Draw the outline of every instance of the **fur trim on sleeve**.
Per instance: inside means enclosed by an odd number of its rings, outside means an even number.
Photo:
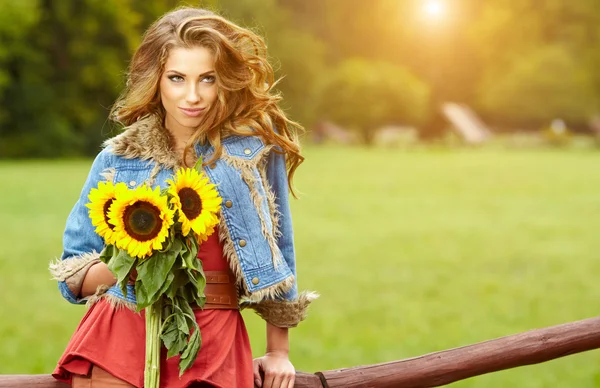
[[[87,253],[62,260],[58,260],[50,264],[49,267],[50,272],[53,278],[58,281],[64,281],[69,289],[76,297],[80,297],[80,294],[83,281],[90,267],[100,261],[99,256],[101,255],[95,251],[90,252],[92,253]]]
[[[292,328],[297,326],[300,322],[306,318],[307,314],[307,310],[310,303],[319,297],[319,293],[303,291],[296,300],[291,301],[267,299],[259,302],[245,304],[245,307],[254,309],[257,314],[266,321],[278,327],[285,328]]]

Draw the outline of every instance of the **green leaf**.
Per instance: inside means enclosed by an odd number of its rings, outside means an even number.
[[[128,293],[127,289],[127,285],[129,282],[128,278],[126,278],[122,280],[117,282],[124,296],[127,297],[127,293]]]
[[[180,237],[183,239],[182,244],[180,251],[180,255],[182,259],[182,268],[196,268],[198,260],[197,257],[197,248],[194,252],[194,247],[189,238],[187,237]]]
[[[185,317],[186,314],[180,309],[180,313],[177,316],[177,321],[178,329],[182,332],[186,333],[186,336],[189,336],[190,328]]]
[[[112,257],[108,263],[108,267],[111,271],[117,278],[117,282],[120,286],[123,293],[126,297],[127,293],[126,286],[130,279],[130,273],[137,261],[137,259],[130,256],[128,252],[124,250],[117,250],[117,254]]]
[[[194,166],[194,169],[199,173],[203,173],[203,169],[202,167],[203,159],[201,155],[196,162]]]
[[[170,288],[174,280],[175,276],[172,272],[169,272],[165,281],[160,289],[157,294],[157,295],[161,296],[167,293],[167,291],[171,289]]]
[[[166,324],[164,328],[166,341],[164,343],[168,350],[167,356],[168,358],[181,353],[186,346],[190,335],[190,327],[186,318],[189,315],[184,313],[180,306],[181,305],[186,303],[182,298],[177,297],[172,305],[172,314],[168,316],[165,322]],[[189,323],[194,324],[195,320]]]
[[[166,281],[176,259],[177,253],[172,251],[164,253],[160,252],[156,252],[151,256],[141,261],[137,268],[138,273],[137,278],[143,285],[147,294],[150,305],[160,294],[158,294],[162,287]]]
[[[201,296],[196,296],[194,302],[192,303],[194,303],[200,307],[203,308],[206,301],[206,297],[203,295]]]
[[[181,355],[179,364],[180,372],[179,376],[181,377],[185,372],[188,369],[192,366],[194,362],[197,357],[202,342],[199,328],[196,323],[194,330],[186,347]]]
[[[99,259],[106,264],[108,264],[108,263],[115,254],[115,249],[118,253],[118,249],[116,249],[114,245],[110,244],[104,247],[100,254]]]
[[[200,330],[195,318],[194,310],[182,295],[178,295],[174,298],[173,303],[167,303],[163,311],[166,317],[161,328],[161,332],[160,337],[168,351],[167,358],[180,354],[180,376],[192,366],[197,356],[202,343]],[[185,291],[181,289],[178,291]]]
[[[186,300],[190,303],[195,303],[202,307],[205,301],[204,291],[206,284],[206,280],[204,272],[201,263],[200,264],[198,269],[196,270],[187,269],[186,271],[188,276],[189,283],[185,286],[185,294]]]
[[[193,257],[197,259],[198,249],[199,251],[199,245],[197,240],[194,234],[190,233],[187,237],[186,244],[189,251],[192,256]],[[197,260],[196,260],[197,263],[201,261]]]
[[[206,299],[204,292],[206,281],[205,277],[201,277],[200,279],[199,277],[196,287],[196,292],[193,293],[194,299],[194,301],[198,306],[203,307]],[[192,303],[191,300],[190,303]]]
[[[164,344],[167,349],[171,349],[172,345],[177,341],[178,333],[178,329],[176,323],[174,319],[170,319],[164,323],[160,337]]]
[[[136,311],[139,312],[148,306],[152,304],[149,297],[148,292],[139,277],[136,280],[135,284],[136,302],[137,302],[136,307]]]
[[[171,199],[172,196],[169,193],[169,191],[170,187],[168,186],[160,190],[160,195],[163,196],[168,196],[168,199]]]
[[[172,226],[169,231],[169,236],[163,244],[163,246],[161,250],[158,252],[167,252],[172,250],[173,241],[174,229]]]
[[[161,335],[160,337],[168,351],[167,357],[171,357],[177,354],[179,354],[185,345],[186,339],[189,334],[180,330],[177,319],[177,314],[173,312],[165,321],[163,325]]]
[[[179,312],[175,319],[178,333],[177,340],[171,349],[169,349],[167,356],[169,357],[174,355],[179,354],[184,350],[190,336],[190,329],[183,314],[184,313]]]
[[[196,322],[195,318],[193,317],[195,316],[194,311],[190,304],[181,295],[177,300],[177,304],[181,312],[181,316],[184,317],[189,324],[187,327],[188,333],[189,331],[189,325],[194,326]]]
[[[198,265],[199,261],[197,257],[197,250],[191,249],[190,250],[187,246],[185,248],[181,250],[181,256],[183,260],[184,265],[182,265],[186,268],[194,269],[198,268]]]
[[[206,283],[206,279],[202,264],[200,261],[200,264],[196,271],[190,274],[191,275],[195,277],[196,283],[196,287],[198,288],[199,292],[203,293]]]
[[[167,290],[166,294],[172,301],[177,294],[178,290],[186,285],[188,281],[188,276],[185,270],[179,269],[174,272],[174,279],[172,283],[170,288]]]

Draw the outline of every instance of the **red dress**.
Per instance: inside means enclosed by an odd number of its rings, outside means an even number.
[[[143,312],[136,313],[127,308],[116,309],[103,299],[90,308],[74,333],[53,374],[56,379],[63,382],[71,383],[72,374],[88,375],[93,363],[114,376],[139,388],[143,388],[145,353],[145,320]],[[190,386],[193,382],[206,382],[218,387],[226,388],[237,387],[253,387],[252,355],[249,339],[243,319],[239,310],[195,310],[195,315],[201,331],[202,343],[198,356],[192,367],[179,379],[178,356],[162,360],[160,369],[161,387],[170,388],[181,388]],[[202,259],[204,270],[227,270],[227,264],[216,232],[200,245],[198,257]],[[163,346],[163,356],[167,351]]]

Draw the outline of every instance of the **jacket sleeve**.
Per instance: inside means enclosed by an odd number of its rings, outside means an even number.
[[[109,156],[107,149],[98,154],[93,163],[78,200],[72,209],[67,219],[63,237],[63,252],[60,259],[50,264],[50,271],[54,279],[58,281],[59,290],[65,299],[72,303],[81,304],[86,302],[88,298],[81,298],[80,293],[83,281],[90,267],[99,262],[99,255],[104,246],[102,238],[96,233],[88,214],[88,209],[85,205],[89,202],[88,196],[92,188],[97,187],[98,183],[102,178],[102,174],[109,165],[107,160]]]
[[[290,289],[284,294],[274,299],[266,299],[251,306],[264,320],[278,327],[294,327],[306,318],[308,305],[315,299],[319,297],[315,292],[305,292],[298,293],[295,250],[291,212],[290,210],[288,182],[285,155],[272,149],[269,154],[266,165],[266,177],[271,190],[275,198],[275,217],[278,222],[277,244],[286,263],[292,272],[293,276],[293,283]]]

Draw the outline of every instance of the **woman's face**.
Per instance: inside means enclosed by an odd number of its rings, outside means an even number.
[[[165,127],[172,133],[193,132],[199,125],[203,116],[211,105],[217,100],[216,74],[214,68],[214,55],[207,49],[203,47],[194,47],[192,48],[174,48],[170,50],[160,82],[160,91],[162,104],[166,112]]]

